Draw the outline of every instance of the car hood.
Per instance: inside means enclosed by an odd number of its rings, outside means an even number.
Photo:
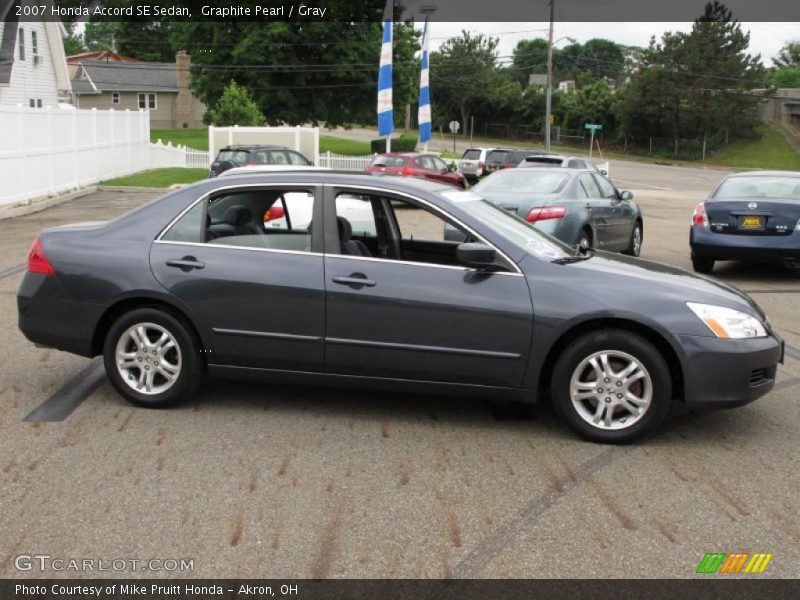
[[[585,261],[561,265],[548,262],[546,282],[534,275],[532,286],[551,284],[565,289],[562,293],[574,293],[575,288],[589,290],[587,298],[597,309],[620,310],[630,312],[652,312],[653,318],[659,318],[660,307],[675,302],[695,302],[723,306],[759,316],[762,320],[766,319],[764,312],[749,296],[732,286],[714,279],[656,262],[603,251],[597,251],[593,257]]]

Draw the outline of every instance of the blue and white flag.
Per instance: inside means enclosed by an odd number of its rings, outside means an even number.
[[[421,69],[419,99],[418,119],[419,133],[419,143],[427,143],[431,138],[431,111],[429,81],[429,43],[428,24],[426,20],[423,35],[423,39],[421,57]]]
[[[393,0],[387,0],[383,17],[383,33],[378,82],[378,100],[377,104],[378,126],[378,136],[390,136],[393,132],[392,70],[393,36]]]

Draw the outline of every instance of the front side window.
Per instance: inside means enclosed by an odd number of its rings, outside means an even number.
[[[296,165],[308,165],[308,161],[300,154],[296,152],[287,152],[290,160],[291,164]]]
[[[600,189],[603,198],[617,198],[618,196],[617,191],[611,183],[603,176],[598,174],[594,176],[595,179]]]
[[[228,191],[205,199],[199,202],[172,225],[160,238],[165,241],[231,246],[255,249],[269,249],[311,252],[311,226],[313,218],[314,196],[313,191],[298,189],[269,189],[249,190]]]

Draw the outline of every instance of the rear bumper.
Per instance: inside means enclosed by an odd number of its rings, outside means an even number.
[[[783,340],[773,336],[742,340],[733,340],[700,336],[680,335],[677,340],[684,352],[683,366],[685,403],[688,408],[726,408],[744,405],[761,397],[774,387],[778,362],[783,361]]]
[[[690,231],[690,243],[692,254],[697,257],[718,260],[733,260],[767,262],[765,261],[800,260],[800,232],[794,232],[789,235],[745,235],[718,233],[713,232],[706,228],[691,226]]]
[[[17,294],[18,316],[18,326],[27,339],[39,346],[50,347],[88,357],[92,356],[92,339],[95,328],[104,310],[104,306],[70,300],[57,276],[27,273],[24,277]]]

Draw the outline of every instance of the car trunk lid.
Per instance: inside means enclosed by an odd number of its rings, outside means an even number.
[[[800,201],[775,199],[753,198],[754,199],[714,200],[707,202],[705,206],[709,221],[709,227],[711,232],[744,235],[790,235],[795,228],[800,218]]]

